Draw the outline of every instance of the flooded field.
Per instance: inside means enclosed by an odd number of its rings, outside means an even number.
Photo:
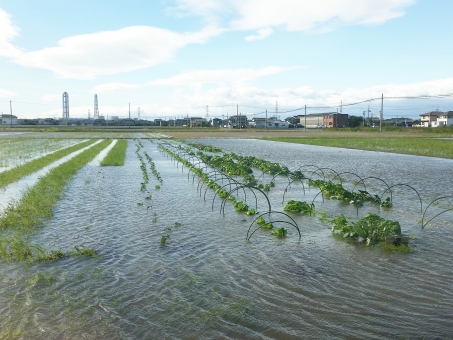
[[[148,169],[149,181],[143,191],[143,175],[137,155],[137,141],[129,140],[125,165],[121,167],[101,167],[94,160],[77,173],[54,210],[54,215],[29,241],[46,248],[67,250],[75,246],[89,246],[100,254],[100,258],[68,257],[54,262],[29,264],[0,262],[0,338],[35,339],[202,339],[237,338],[260,339],[286,339],[303,338],[326,339],[444,339],[453,337],[453,250],[453,216],[450,212],[440,215],[422,229],[420,202],[413,190],[407,187],[396,187],[393,192],[394,208],[386,209],[367,204],[358,209],[346,202],[323,199],[318,190],[294,183],[287,189],[288,179],[277,177],[268,197],[274,211],[283,211],[284,202],[292,199],[314,201],[319,216],[291,215],[301,230],[300,240],[296,229],[289,227],[287,238],[278,239],[265,230],[258,230],[249,242],[245,241],[248,229],[255,217],[237,213],[228,201],[222,214],[221,201],[212,190],[201,189],[197,178],[157,147],[162,141],[141,140],[140,155],[149,154],[162,178],[162,183]],[[452,160],[438,159],[252,140],[224,139],[197,140],[242,155],[249,155],[283,164],[293,171],[304,165],[302,171],[315,176],[321,175],[310,170],[310,165],[382,179],[389,184],[407,183],[420,194],[424,209],[433,199],[451,194]],[[400,222],[403,234],[412,236],[409,253],[387,252],[377,247],[367,247],[333,235],[324,217],[335,217],[341,214],[353,218],[365,216],[370,211]],[[432,207],[427,216],[431,217],[451,206],[451,201],[446,200]],[[369,190],[381,190],[382,182],[369,178]],[[266,210],[267,201],[257,198],[257,211]],[[346,174],[350,188],[357,179]],[[164,245],[160,245],[164,233],[170,236]],[[270,182],[271,174],[260,178]]]

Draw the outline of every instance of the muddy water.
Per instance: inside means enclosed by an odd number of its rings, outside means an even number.
[[[255,233],[250,243],[243,241],[253,217],[238,214],[227,204],[224,215],[219,213],[220,201],[216,200],[211,210],[213,194],[208,190],[205,202],[197,192],[197,180],[187,179],[187,172],[159,152],[155,144],[143,140],[144,148],[153,159],[163,179],[160,190],[154,187],[158,182],[149,170],[148,191],[139,191],[143,180],[133,141],[129,141],[125,167],[100,167],[92,163],[79,172],[56,207],[54,216],[31,241],[49,248],[67,250],[76,244],[96,248],[102,255],[101,259],[69,258],[53,263],[29,266],[2,263],[0,268],[0,312],[2,329],[23,330],[23,339],[71,339],[78,337],[93,339],[229,338],[274,339],[313,338],[340,339],[424,338],[435,339],[453,336],[453,270],[452,266],[453,216],[446,214],[422,230],[417,222],[420,218],[419,204],[411,191],[402,190],[395,194],[395,208],[379,212],[383,217],[400,220],[404,234],[414,235],[411,254],[388,253],[354,244],[332,236],[327,225],[316,218],[293,216],[303,233],[300,241],[294,228],[289,228],[287,239],[279,240],[262,230]],[[452,161],[282,144],[261,141],[209,140],[208,142],[238,153],[249,154],[286,164],[293,169],[305,164],[333,167],[339,171],[354,171],[363,176],[380,176],[392,184],[401,181],[416,184],[425,203],[432,197],[440,196],[446,187],[433,178],[438,173],[449,173]],[[357,212],[346,203],[324,200],[317,197],[316,208],[331,214],[355,217]],[[313,200],[317,192],[294,185],[289,188],[285,199]],[[269,196],[273,209],[281,211],[285,180],[279,180]],[[160,247],[160,240],[165,228],[171,228],[168,244]],[[359,211],[359,217],[370,211],[378,212],[376,207],[366,206]],[[259,210],[263,209],[263,199],[258,199]]]

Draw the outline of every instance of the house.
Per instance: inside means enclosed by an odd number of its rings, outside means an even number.
[[[0,125],[18,125],[17,116],[14,115],[2,114],[0,120]]]
[[[433,122],[437,122],[438,117],[443,113],[438,111],[437,111],[434,111],[426,113],[420,115],[420,121],[422,126],[425,127],[429,127],[433,126]],[[434,124],[437,126],[437,123]]]
[[[190,117],[190,127],[197,127],[208,126],[208,122],[207,122],[206,118],[198,117]]]
[[[216,127],[220,127],[222,124],[222,119],[218,118],[213,118],[211,121],[211,126]]]
[[[432,123],[432,126],[435,127],[441,127],[452,126],[453,124],[453,111],[450,111],[446,112],[440,112],[440,114],[437,119],[437,121]]]
[[[295,116],[299,119],[300,123],[308,128],[313,128],[336,127],[348,127],[348,114],[340,114],[336,112],[327,112],[325,113],[320,113],[305,115],[307,116],[303,115]]]
[[[238,115],[230,116],[228,120],[228,127],[231,128],[246,128],[248,127],[248,123],[247,116],[245,115],[240,114]]]
[[[323,116],[323,125],[328,128],[333,127],[348,127],[349,119],[349,118],[348,114],[334,113],[330,113]]]

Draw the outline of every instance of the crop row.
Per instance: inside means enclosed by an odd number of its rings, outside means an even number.
[[[354,192],[347,190],[339,183],[323,180],[313,180],[306,177],[299,169],[293,172],[277,163],[271,162],[248,156],[244,157],[229,153],[222,155],[207,155],[200,151],[196,153],[188,148],[174,147],[175,153],[161,145],[161,149],[183,164],[200,177],[207,187],[213,189],[220,198],[233,202],[235,209],[240,212],[252,215],[258,213],[254,209],[250,209],[246,202],[236,200],[231,194],[232,190],[228,191],[222,186],[217,183],[215,178],[202,171],[200,167],[195,166],[195,156],[211,167],[216,169],[224,176],[240,176],[244,178],[243,185],[252,190],[259,189],[253,176],[253,167],[271,175],[287,177],[289,185],[295,181],[304,181],[311,186],[319,188],[321,193],[333,199],[348,201],[360,207],[366,200],[387,207],[391,206],[390,197],[382,202],[379,196],[369,194],[365,189]],[[341,232],[344,237],[356,238],[363,241],[368,245],[383,241],[381,235],[401,235],[401,229],[387,227],[395,225],[399,226],[398,222],[390,221],[377,217],[358,222],[362,227],[362,234],[341,231],[339,227],[335,227],[338,219],[333,219],[329,222],[333,223],[332,232]],[[288,212],[315,215],[315,203],[291,200],[284,206],[283,210]],[[274,227],[273,221],[266,221],[262,215],[253,221],[262,228],[269,229]],[[273,235],[285,236],[287,232],[283,230],[275,231]],[[344,225],[351,227],[356,225],[351,222]],[[381,232],[377,238],[377,230]],[[247,237],[251,237],[252,231]]]
[[[40,178],[36,185],[28,190],[18,203],[10,203],[0,218],[0,231],[6,229],[10,230],[9,235],[0,235],[0,255],[4,260],[9,261],[19,260],[22,261],[47,261],[52,260],[69,255],[88,255],[95,252],[82,246],[76,248],[64,254],[61,250],[49,251],[29,243],[28,239],[29,235],[44,225],[44,219],[49,218],[53,215],[52,210],[54,206],[61,196],[65,186],[77,172],[112,142],[109,140],[104,140],[96,144],[64,163],[56,167]]]

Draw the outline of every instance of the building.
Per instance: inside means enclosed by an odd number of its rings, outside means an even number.
[[[443,113],[438,111],[433,111],[431,112],[425,113],[420,115],[420,121],[422,126],[425,127],[431,127],[433,122],[437,122],[438,117]]]
[[[434,122],[432,122],[432,127],[442,127],[453,126],[453,111],[449,111],[447,112],[441,112],[439,116],[438,114],[437,120]]]
[[[3,114],[1,115],[0,124],[3,125],[18,125],[17,116],[13,115]]]
[[[349,126],[349,119],[348,114],[334,113],[330,113],[332,114],[327,114],[323,116],[323,125],[328,128],[335,127],[340,127],[344,128]]]
[[[300,115],[295,117],[300,123],[308,128],[315,128],[336,127],[349,127],[349,118],[347,114],[343,114],[335,112],[328,112],[326,113],[319,113],[306,115]]]
[[[246,128],[248,127],[248,123],[247,116],[241,114],[239,115],[230,116],[228,119],[228,127],[231,128]]]
[[[218,118],[213,118],[211,121],[211,126],[215,127],[219,127],[222,126],[222,119]]]

